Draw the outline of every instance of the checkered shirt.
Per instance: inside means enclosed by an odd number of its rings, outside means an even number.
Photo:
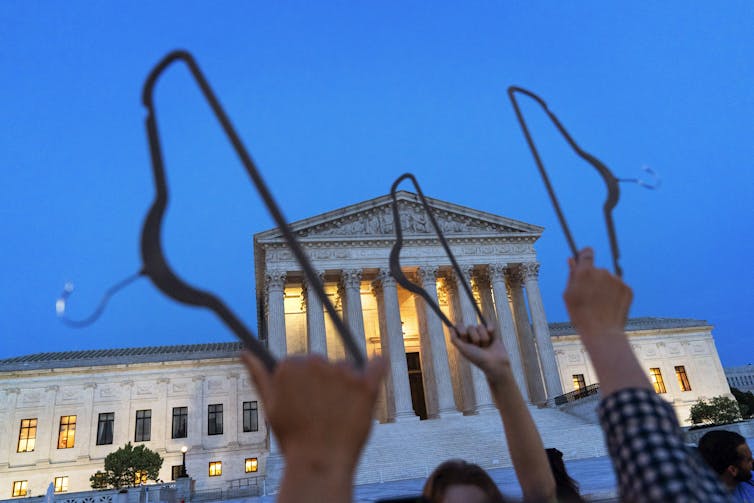
[[[598,409],[599,418],[606,436],[608,450],[618,477],[621,501],[638,502],[687,502],[712,503],[733,501],[716,476],[694,449],[686,446],[673,408],[650,389],[638,388],[621,389],[603,399]]]

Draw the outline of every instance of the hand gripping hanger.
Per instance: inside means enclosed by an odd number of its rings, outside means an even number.
[[[540,105],[561,134],[576,154],[595,168],[605,182],[607,194],[603,207],[603,211],[611,248],[614,272],[617,276],[622,276],[622,270],[619,264],[619,251],[615,229],[612,216],[612,212],[618,202],[620,194],[618,182],[633,182],[648,188],[655,189],[659,181],[655,173],[649,168],[644,169],[657,180],[654,184],[638,179],[617,179],[607,166],[591,154],[581,149],[558,119],[549,109],[544,100],[534,93],[520,87],[510,86],[507,91],[516,113],[517,118],[536,163],[565,236],[574,258],[577,257],[577,248],[550,181],[518,104],[515,93],[521,93],[533,99]]]
[[[150,72],[143,87],[142,100],[148,112],[146,125],[156,191],[156,196],[144,221],[141,238],[141,253],[143,266],[138,275],[147,276],[157,288],[172,299],[185,304],[207,308],[214,312],[243,343],[251,351],[262,360],[270,372],[274,369],[276,361],[266,348],[220,299],[211,293],[197,289],[179,278],[168,264],[163,252],[161,240],[161,227],[168,200],[168,190],[153,100],[153,91],[159,77],[174,61],[183,61],[187,66],[240,159],[269,212],[282,233],[287,244],[301,266],[312,291],[317,295],[332,319],[347,351],[359,368],[363,367],[364,359],[349,328],[338,315],[334,307],[325,293],[323,286],[306,254],[296,238],[223,109],[191,54],[180,50],[169,53]],[[109,290],[94,315],[100,314],[109,296],[135,278],[130,277]],[[67,287],[58,303],[58,313],[64,312],[65,301],[71,290]],[[96,316],[83,321],[91,323]]]
[[[410,173],[405,173],[395,180],[391,187],[391,191],[393,219],[396,233],[396,242],[391,250],[389,259],[390,273],[402,287],[413,293],[421,296],[427,304],[438,316],[447,327],[457,333],[457,329],[454,325],[442,311],[434,299],[419,285],[410,281],[401,270],[400,257],[400,252],[403,246],[403,234],[396,193],[398,185],[404,180],[409,179],[414,186],[419,200],[428,216],[432,226],[436,233],[439,241],[451,262],[454,271],[459,279],[465,293],[471,302],[481,323],[487,327],[487,323],[479,307],[475,301],[471,290],[434,216],[433,211],[429,205],[414,175]]]

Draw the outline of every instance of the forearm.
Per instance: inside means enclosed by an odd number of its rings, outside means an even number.
[[[341,466],[327,466],[326,453],[324,453],[320,462],[307,462],[294,459],[286,460],[286,465],[277,501],[279,503],[298,503],[304,501],[316,503],[348,503],[352,502],[353,478],[353,468]]]
[[[507,443],[513,465],[523,493],[524,501],[546,502],[555,500],[555,483],[541,438],[521,393],[516,383],[508,365],[503,374],[488,379],[492,394],[501,416]]]
[[[644,370],[640,365],[631,348],[627,337],[623,331],[617,329],[610,334],[602,334],[581,333],[581,338],[599,378],[601,395],[605,397],[620,389],[631,388],[640,388],[653,389]]]

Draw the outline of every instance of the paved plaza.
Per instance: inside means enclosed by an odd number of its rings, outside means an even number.
[[[617,501],[616,480],[609,457],[602,456],[591,458],[567,461],[566,465],[570,475],[579,482],[582,494],[588,497],[592,501],[601,501],[606,502]],[[361,503],[374,502],[384,499],[419,495],[425,479],[421,478],[362,485],[356,487],[354,501]],[[488,471],[505,496],[520,497],[521,493],[512,467],[492,469]],[[242,503],[271,503],[275,501],[275,496],[265,496],[257,498],[249,498],[232,501]]]

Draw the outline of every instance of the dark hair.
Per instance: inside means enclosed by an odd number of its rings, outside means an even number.
[[[429,502],[434,503],[442,501],[448,488],[455,485],[474,485],[484,492],[489,503],[504,503],[505,501],[502,494],[487,472],[477,465],[457,459],[443,462],[432,472],[425,483],[422,494]]]
[[[556,489],[557,501],[561,503],[582,503],[585,501],[580,497],[578,483],[568,475],[563,459],[563,453],[559,450],[555,448],[547,448],[546,452],[548,459],[556,484]]]
[[[698,450],[702,457],[713,469],[717,474],[721,474],[726,470],[728,466],[735,465],[740,461],[740,454],[737,450],[740,445],[745,443],[745,438],[737,433],[725,430],[713,430],[703,435],[699,441]]]

